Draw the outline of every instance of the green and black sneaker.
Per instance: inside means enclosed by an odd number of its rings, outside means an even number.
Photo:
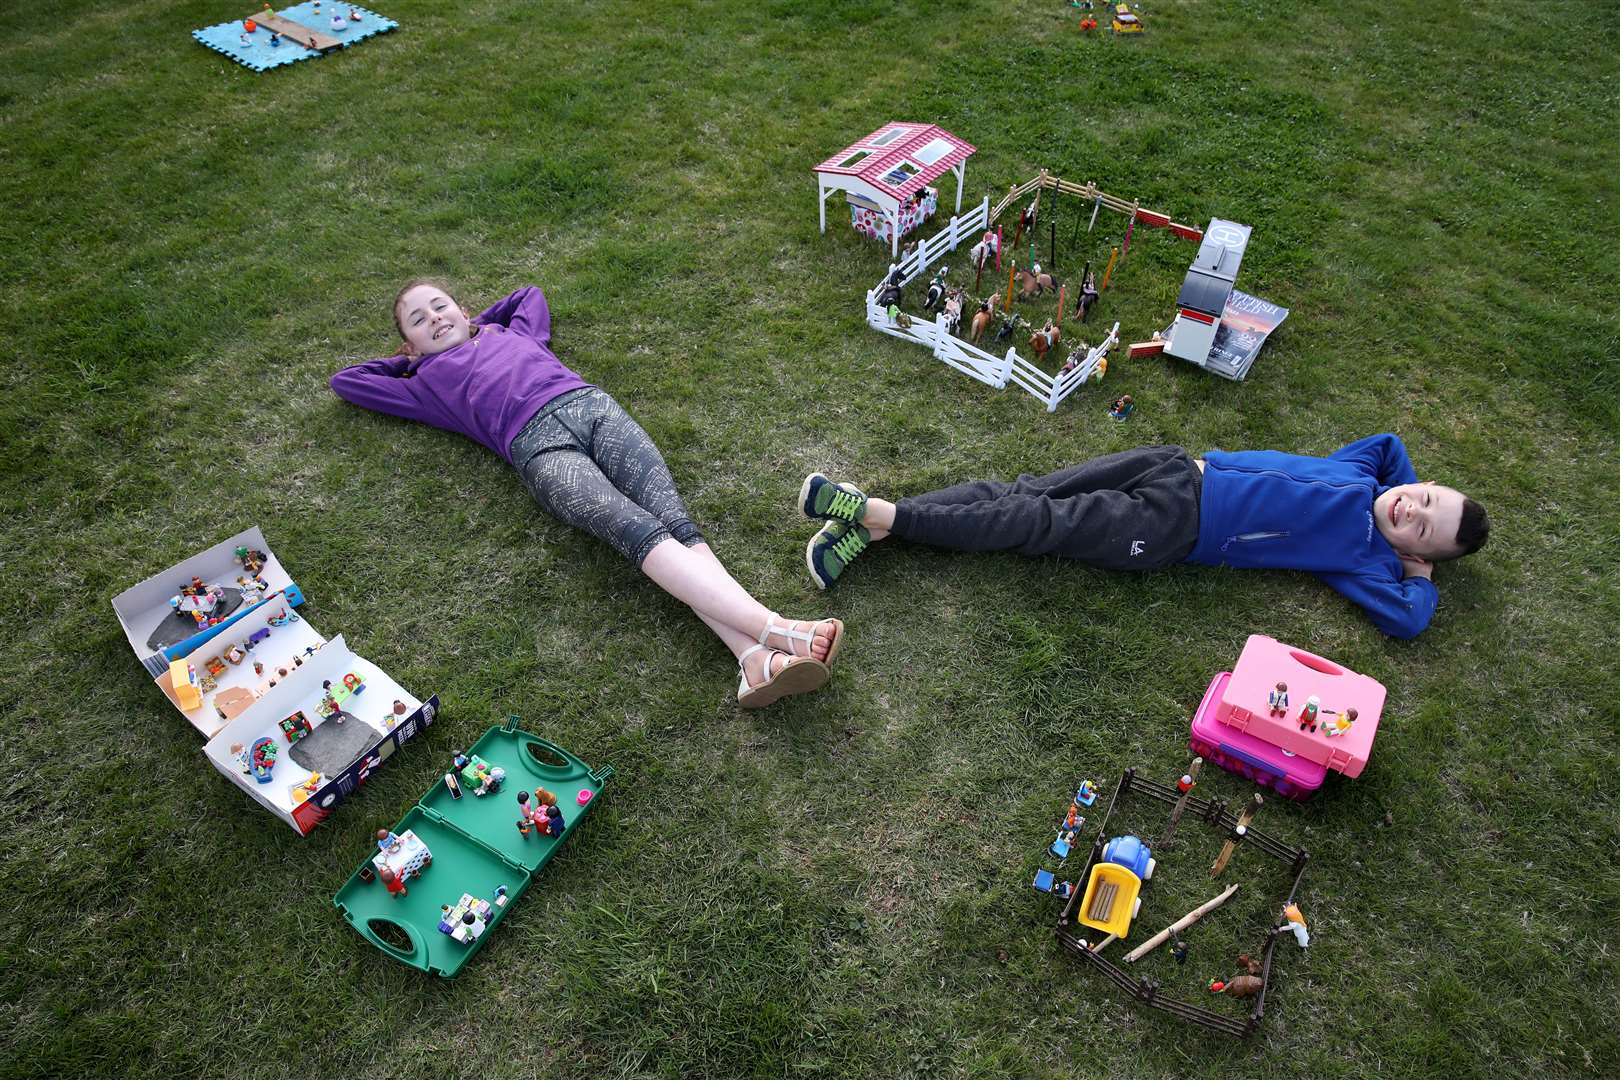
[[[806,559],[810,574],[818,587],[824,590],[831,587],[845,569],[871,542],[870,532],[863,526],[835,520],[827,522],[809,542],[806,548]]]
[[[801,488],[799,500],[802,511],[807,517],[854,523],[859,521],[865,510],[867,498],[861,490],[849,483],[835,483],[821,473],[813,473],[806,477]]]

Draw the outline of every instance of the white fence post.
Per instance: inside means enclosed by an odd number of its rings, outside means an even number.
[[[1016,354],[1013,347],[1009,347],[1003,361],[997,384],[998,388],[1004,388],[1010,378]]]
[[[937,312],[935,322],[936,335],[934,353],[935,358],[944,360],[946,349],[945,339],[949,336],[944,312]]]

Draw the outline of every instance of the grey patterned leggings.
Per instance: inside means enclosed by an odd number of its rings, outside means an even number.
[[[689,548],[704,541],[683,504],[660,451],[649,436],[608,393],[592,386],[567,392],[547,404],[525,426],[511,444],[510,457],[527,489],[548,513],[607,542],[638,567],[657,544],[672,537]]]

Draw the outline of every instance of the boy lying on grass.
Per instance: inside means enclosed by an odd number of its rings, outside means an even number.
[[[1105,456],[1041,477],[1021,476],[1015,483],[970,482],[894,502],[869,497],[852,485],[815,473],[805,479],[799,501],[806,516],[828,521],[806,547],[810,573],[820,587],[828,589],[867,545],[891,534],[934,546],[967,551],[1004,551],[1065,557],[1105,569],[1146,570],[1181,563],[1307,570],[1365,609],[1377,628],[1392,636],[1410,639],[1428,627],[1439,597],[1431,578],[1434,564],[1478,551],[1488,538],[1489,522],[1482,505],[1449,487],[1419,481],[1400,438],[1387,433],[1358,440],[1322,458],[1271,451],[1213,452],[1198,460],[1176,446],[1149,447]]]

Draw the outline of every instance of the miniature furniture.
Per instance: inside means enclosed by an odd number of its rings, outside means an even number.
[[[875,231],[871,235],[890,240],[891,258],[898,255],[900,238],[927,215],[907,211],[920,193],[924,198],[932,182],[950,172],[956,179],[956,213],[960,213],[966,160],[977,148],[938,126],[906,122],[890,122],[815,167],[821,233],[826,233],[826,199],[833,191],[844,191],[856,210],[867,209],[872,213],[868,219],[852,211],[852,223],[859,229],[865,219]]]

